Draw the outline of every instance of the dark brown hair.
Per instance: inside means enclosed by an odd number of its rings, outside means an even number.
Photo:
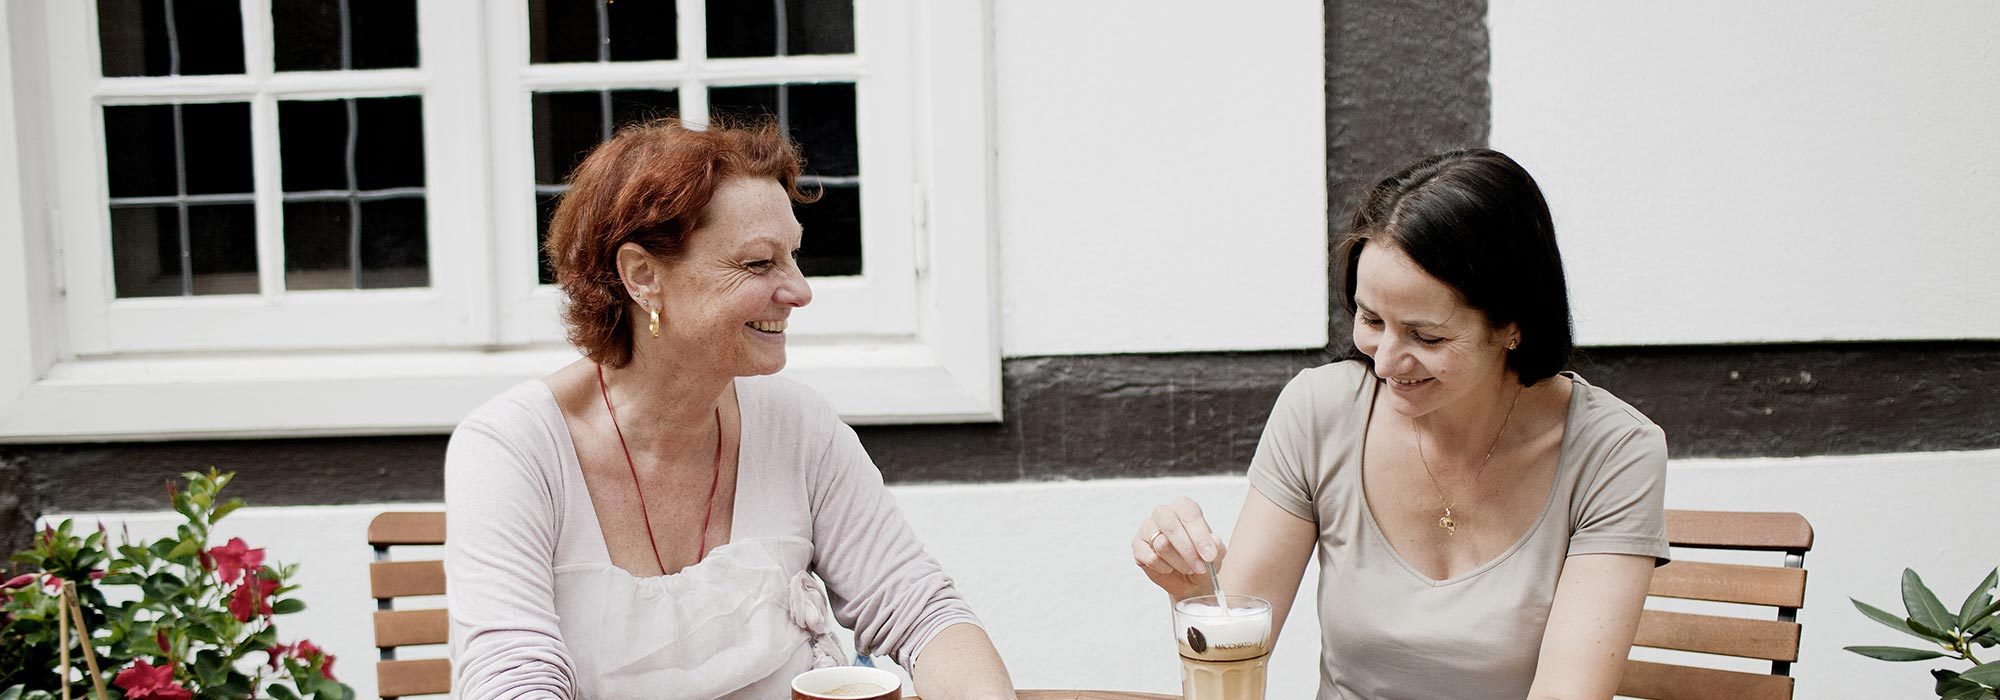
[[[1371,242],[1394,246],[1410,257],[1419,267],[1457,292],[1466,304],[1483,313],[1490,326],[1518,324],[1521,346],[1507,353],[1507,363],[1525,387],[1554,375],[1565,367],[1573,350],[1572,323],[1563,270],[1549,208],[1536,182],[1522,166],[1504,154],[1486,149],[1459,149],[1423,158],[1373,186],[1353,216],[1336,258],[1342,303],[1350,319],[1355,312],[1356,268],[1362,249]],[[1354,359],[1370,360],[1356,350]]]
[[[673,261],[683,252],[689,234],[703,223],[699,217],[722,182],[731,177],[769,178],[781,184],[795,203],[816,201],[818,194],[802,192],[797,184],[803,165],[798,149],[774,122],[712,123],[704,129],[688,128],[678,118],[668,117],[625,126],[591,152],[568,178],[570,187],[554,212],[544,248],[558,284],[569,300],[563,313],[569,341],[593,361],[620,368],[631,360],[634,327],[627,315],[635,303],[626,291],[617,268],[617,251],[624,243],[635,243],[663,261]]]

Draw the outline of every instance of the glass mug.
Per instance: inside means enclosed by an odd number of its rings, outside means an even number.
[[[1175,604],[1173,617],[1183,675],[1183,700],[1263,700],[1265,692],[1268,659],[1272,643],[1271,607],[1267,601],[1254,596],[1226,595],[1227,608],[1217,606],[1214,595],[1187,598]]]
[[[893,700],[901,698],[901,681],[895,673],[879,669],[859,666],[837,666],[806,671],[793,678],[791,697],[795,700]]]

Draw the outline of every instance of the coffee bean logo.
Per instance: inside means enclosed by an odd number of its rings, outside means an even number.
[[[1186,638],[1189,646],[1195,653],[1204,653],[1208,647],[1205,637],[1200,630],[1194,627],[1189,627],[1186,631]]]

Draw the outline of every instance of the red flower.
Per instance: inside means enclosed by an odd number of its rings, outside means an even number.
[[[88,578],[94,581],[102,579],[107,573],[103,570],[93,570],[88,574]]]
[[[53,574],[46,574],[42,584],[47,590],[48,593],[53,594],[58,593],[62,588],[65,580]]]
[[[172,652],[165,629],[156,630],[155,640],[162,653],[171,656]]]
[[[33,583],[36,577],[35,574],[30,573],[17,576],[0,585],[0,589],[9,590],[25,587]]]
[[[161,700],[191,700],[192,692],[173,681],[173,665],[154,667],[144,659],[139,659],[131,667],[119,673],[113,682],[125,691],[125,697],[129,700],[144,700],[150,698]]]
[[[287,644],[278,643],[266,650],[269,656],[268,663],[273,670],[279,668],[281,658],[287,653],[290,648]]]
[[[324,657],[324,664],[321,668],[321,673],[324,678],[330,681],[336,680],[332,671],[335,659],[334,655],[328,654]]]
[[[253,574],[261,567],[264,557],[263,548],[249,549],[241,538],[231,538],[224,546],[211,548],[205,554],[214,561],[221,579],[226,582],[238,582],[247,574]]]
[[[278,586],[278,581],[254,576],[251,580],[238,587],[233,591],[229,605],[231,613],[241,622],[248,622],[253,615],[268,615],[272,613],[270,598]]]
[[[310,641],[301,639],[291,649],[293,656],[304,660],[309,664],[323,660],[320,670],[323,677],[329,680],[335,680],[332,670],[335,659],[334,655],[326,653]]]

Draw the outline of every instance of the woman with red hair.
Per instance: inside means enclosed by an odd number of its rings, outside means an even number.
[[[571,341],[585,357],[547,377],[514,387],[470,414],[451,438],[446,461],[447,553],[456,697],[784,697],[795,674],[844,659],[826,613],[852,629],[860,652],[886,654],[911,671],[917,690],[929,698],[1012,698],[1009,676],[984,631],[941,568],[915,537],[855,434],[815,391],[773,375],[785,366],[787,320],[813,296],[795,260],[803,233],[791,206],[812,199],[797,187],[801,164],[796,148],[774,125],[689,129],[673,119],[625,128],[583,160],[555,214],[545,249],[569,302],[564,313]]]

